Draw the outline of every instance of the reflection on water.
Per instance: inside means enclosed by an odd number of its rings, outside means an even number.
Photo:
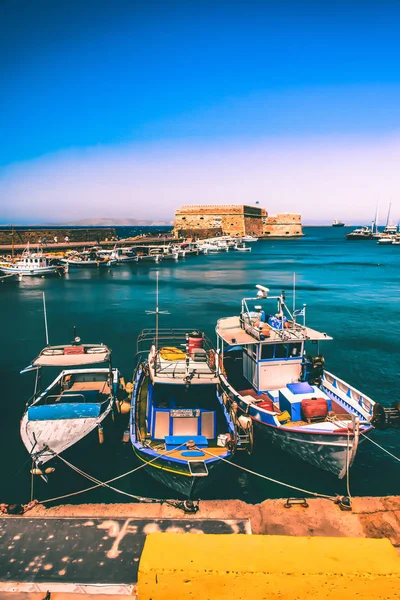
[[[400,287],[400,249],[395,246],[378,246],[373,242],[345,242],[343,231],[327,228],[311,228],[302,240],[270,240],[253,244],[251,253],[224,253],[189,258],[156,266],[131,264],[111,269],[72,270],[64,277],[48,279],[25,279],[21,282],[6,280],[0,287],[2,314],[2,359],[0,365],[3,383],[1,433],[3,452],[3,481],[8,483],[9,502],[28,499],[30,486],[26,452],[19,438],[19,420],[32,390],[32,378],[28,375],[20,376],[19,371],[27,365],[45,343],[41,292],[46,292],[50,343],[60,343],[72,341],[74,324],[83,341],[107,343],[113,350],[113,362],[129,380],[132,375],[137,335],[144,326],[153,326],[153,318],[144,312],[155,306],[155,279],[157,268],[160,273],[160,308],[169,311],[171,315],[161,317],[161,326],[201,328],[213,339],[216,319],[238,313],[242,296],[253,295],[254,283],[262,283],[276,293],[285,288],[290,307],[293,272],[296,272],[298,306],[306,303],[308,307],[308,324],[335,337],[322,347],[329,369],[369,395],[387,405],[397,398],[400,348],[396,332],[400,319],[400,307],[397,300]],[[344,492],[344,485],[328,473],[320,471],[281,453],[273,446],[257,446],[253,457],[239,456],[243,464],[274,478],[325,493]],[[361,445],[351,475],[352,494],[374,495],[400,492],[399,466],[367,441]],[[227,466],[223,480],[204,493],[206,497],[237,497],[256,502],[268,497],[288,496],[288,491],[276,485],[253,477]],[[90,473],[104,479],[133,468],[135,460],[130,448],[118,443],[112,453],[96,448],[93,457],[85,457]],[[85,486],[86,482],[75,474],[62,472],[48,487],[40,481],[36,483],[38,497],[52,496],[54,490],[67,492]],[[142,471],[130,479],[121,481],[121,487],[136,494],[162,497],[169,494]],[[398,431],[375,432],[376,440],[400,456],[400,436]],[[124,501],[123,497],[104,490],[97,490],[83,497],[84,501]],[[78,495],[74,502],[83,501]]]

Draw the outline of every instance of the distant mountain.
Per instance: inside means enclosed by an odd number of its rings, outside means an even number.
[[[173,225],[173,221],[159,221],[141,220],[130,218],[122,218],[118,219],[114,218],[93,218],[91,219],[84,219],[66,223],[62,225],[69,226],[89,226],[93,227],[98,226],[126,226],[135,226],[168,226]]]

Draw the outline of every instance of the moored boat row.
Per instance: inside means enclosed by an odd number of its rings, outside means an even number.
[[[45,347],[24,371],[36,371],[34,394],[21,420],[21,437],[34,463],[33,472],[46,479],[53,468],[52,462],[92,436],[102,441],[104,429],[121,410],[129,416],[129,439],[136,456],[155,479],[184,496],[195,498],[212,481],[227,462],[234,462],[236,451],[253,452],[254,437],[260,453],[265,439],[273,441],[281,450],[343,479],[353,463],[360,443],[373,432],[374,425],[385,412],[381,405],[326,369],[319,345],[333,338],[306,325],[306,308],[291,312],[287,306],[284,293],[272,297],[265,286],[257,285],[257,296],[243,298],[239,315],[219,318],[216,328],[216,348],[201,331],[186,329],[159,329],[158,322],[160,313],[157,300],[155,329],[145,329],[139,334],[132,390],[125,386],[117,368],[111,366],[111,350],[102,344],[83,344],[76,336],[72,344]],[[61,370],[52,383],[42,391],[39,386],[43,367],[56,367]]]

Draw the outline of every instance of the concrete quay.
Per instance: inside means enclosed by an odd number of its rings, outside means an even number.
[[[198,600],[234,598],[238,600],[281,598],[292,600],[309,597],[333,600],[379,598],[391,599],[400,598],[400,496],[352,498],[352,511],[342,511],[337,504],[325,499],[306,499],[307,507],[297,503],[285,509],[286,499],[268,500],[254,506],[238,500],[201,501],[196,515],[187,515],[177,508],[163,504],[89,504],[56,506],[49,508],[38,505],[21,517],[2,517],[0,524],[5,530],[6,521],[11,519],[9,541],[2,539],[3,548],[8,542],[14,559],[22,558],[20,570],[29,574],[18,580],[13,566],[4,577],[5,568],[0,575],[0,598],[6,600],[42,600],[47,590],[51,592],[51,600],[79,600],[84,597],[107,600],[125,595],[138,596],[138,600]],[[63,548],[59,551],[48,542],[49,536],[41,543],[33,530],[53,527],[75,550]],[[73,553],[79,553],[88,563],[83,577]],[[94,560],[103,554],[109,559],[107,566],[98,567]],[[106,577],[107,573],[121,574],[115,583]],[[54,564],[65,564],[61,570],[54,573]],[[68,585],[62,585],[65,573],[69,574]],[[45,541],[49,552],[53,552],[51,560],[46,556]],[[36,564],[34,554],[41,555],[40,564]],[[99,578],[93,586],[93,577]]]

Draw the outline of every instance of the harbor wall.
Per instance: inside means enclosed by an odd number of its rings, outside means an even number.
[[[269,216],[265,208],[243,205],[186,205],[176,211],[174,225],[174,236],[179,237],[201,239],[223,235],[238,236],[251,235],[257,237],[297,237],[302,235],[301,214],[283,213]]]
[[[41,243],[44,237],[49,242],[53,242],[55,236],[59,242],[63,242],[65,237],[68,236],[70,242],[89,242],[111,240],[111,238],[117,238],[116,228],[56,228],[43,228],[28,229],[0,230],[0,245],[11,245],[14,238],[14,244],[27,244],[28,242],[33,245]]]

